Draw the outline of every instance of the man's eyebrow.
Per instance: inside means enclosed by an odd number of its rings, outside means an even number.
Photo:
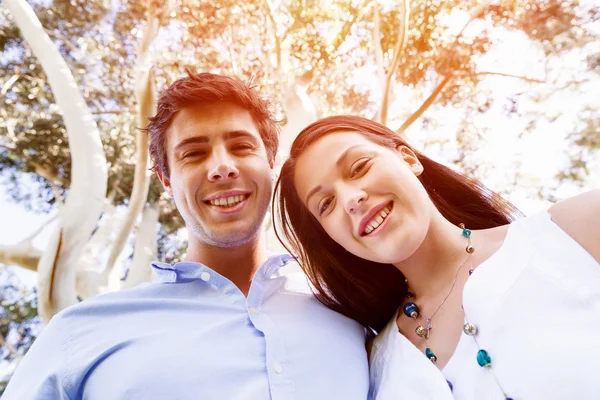
[[[180,150],[182,148],[188,145],[193,144],[204,144],[209,142],[209,138],[206,136],[195,136],[188,138],[184,139],[177,144],[174,150],[176,152]]]
[[[225,140],[230,140],[242,138],[250,139],[254,141],[258,140],[255,135],[254,135],[248,131],[244,130],[233,130],[225,133],[223,136]]]
[[[223,138],[226,140],[232,140],[240,138],[245,138],[253,140],[255,143],[259,140],[255,137],[256,136],[245,130],[231,130],[233,131],[228,131],[223,134]],[[205,136],[196,136],[187,138],[178,143],[174,150],[176,152],[180,150],[184,147],[191,144],[205,144],[210,141],[209,137]]]
[[[348,156],[350,152],[357,148],[363,146],[361,145],[353,145],[345,150],[340,156],[336,162],[336,166],[339,167],[345,160]],[[322,185],[318,185],[310,191],[306,197],[305,202],[307,204],[308,204],[310,197],[317,193],[318,192],[322,189]]]

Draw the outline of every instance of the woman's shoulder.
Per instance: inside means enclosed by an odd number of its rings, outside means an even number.
[[[556,224],[562,230],[586,250],[596,261],[600,262],[600,190],[593,190],[565,200],[555,204],[548,209],[552,222]]]

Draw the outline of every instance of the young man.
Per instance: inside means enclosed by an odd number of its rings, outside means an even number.
[[[174,201],[188,228],[189,245],[185,261],[174,265],[154,263],[155,281],[132,289],[89,299],[56,315],[31,348],[8,385],[3,400],[53,399],[201,399],[205,400],[262,399],[324,399],[363,400],[367,398],[368,376],[364,328],[323,306],[312,296],[302,273],[283,273],[294,266],[288,255],[268,256],[262,240],[261,227],[272,193],[274,160],[278,144],[278,130],[266,103],[249,87],[237,79],[208,73],[190,74],[169,87],[159,100],[157,113],[148,126],[155,169],[167,193]]]

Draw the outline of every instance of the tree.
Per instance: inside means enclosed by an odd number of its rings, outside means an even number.
[[[153,256],[170,262],[180,258],[185,248],[183,224],[173,204],[163,197],[159,182],[148,175],[147,143],[140,131],[154,107],[154,86],[161,88],[182,76],[185,67],[240,76],[254,82],[264,94],[274,98],[284,125],[278,162],[282,162],[296,134],[308,123],[321,116],[346,113],[377,119],[427,149],[452,148],[443,155],[461,169],[485,181],[493,168],[477,155],[493,127],[484,117],[502,109],[505,117],[521,124],[523,137],[539,134],[540,121],[554,124],[550,105],[568,92],[572,97],[598,82],[598,53],[591,45],[599,37],[588,25],[598,19],[598,7],[586,2],[549,0],[514,0],[500,4],[470,0],[466,2],[418,1],[387,2],[320,0],[266,0],[209,2],[198,0],[174,0],[167,2],[124,0],[117,5],[103,0],[31,2],[33,10],[20,19],[14,11],[27,5],[23,0],[5,0],[7,7],[0,10],[0,99],[0,178],[9,197],[58,225],[57,242],[43,250],[32,247],[31,237],[14,246],[0,246],[0,262],[39,271],[38,306],[44,321],[63,307],[98,293],[125,288],[150,278],[148,265]],[[581,114],[581,121],[570,122],[573,163],[559,177],[584,182],[598,155],[598,115],[591,101],[564,115]],[[522,73],[481,67],[485,58],[496,52],[503,36],[516,35],[539,55],[534,69]],[[94,151],[106,158],[89,170],[88,190],[83,189],[77,147],[82,135],[94,136]],[[75,98],[81,97],[78,116],[87,114],[85,129],[73,129],[67,111]],[[77,218],[68,214],[78,196],[85,205],[85,225],[68,225]],[[489,82],[500,80],[516,87],[509,95],[490,88]],[[540,183],[528,183],[535,195],[552,198],[554,192],[544,192]],[[586,61],[566,67],[566,55]],[[50,62],[38,49],[56,49]],[[59,71],[72,85],[56,84]],[[443,139],[437,133],[445,128],[449,134]],[[275,238],[269,235],[269,246],[276,247]],[[505,193],[516,188],[506,183]],[[70,243],[69,236],[81,239]],[[27,175],[34,185],[24,182]]]

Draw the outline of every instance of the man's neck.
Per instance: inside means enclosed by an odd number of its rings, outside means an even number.
[[[267,251],[264,242],[264,235],[260,234],[258,237],[238,247],[217,247],[213,246],[193,240],[190,240],[185,261],[202,263],[233,282],[246,297],[252,280],[256,271],[267,259]]]

